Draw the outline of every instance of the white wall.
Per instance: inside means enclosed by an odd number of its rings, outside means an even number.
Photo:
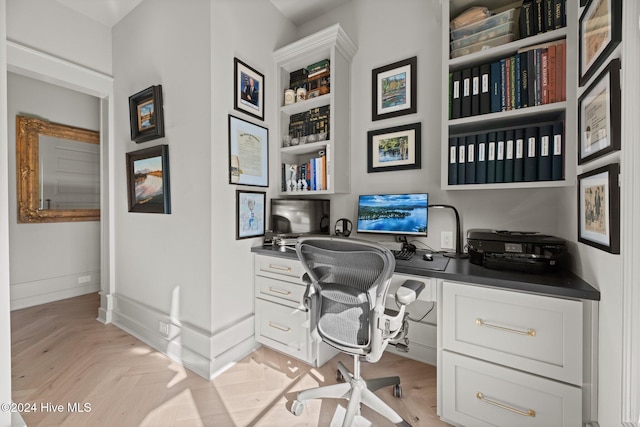
[[[3,237],[0,241],[0,403],[11,402],[11,356],[9,286],[9,240]],[[8,178],[8,143],[7,132],[3,131],[0,134],[0,170],[2,174],[0,178],[0,235],[5,236],[9,235]],[[0,129],[7,129],[7,95],[6,46],[4,42],[0,43]],[[0,0],[0,41],[6,38],[6,15],[5,10],[6,4],[5,0]],[[11,413],[0,410],[0,427],[9,427],[11,423]]]
[[[111,74],[111,34],[110,29],[102,24],[72,10],[55,1],[29,0],[7,0],[7,16],[11,17],[7,21],[7,39],[39,50],[69,61],[106,74]]]
[[[96,221],[30,224],[17,223],[16,164],[16,127],[15,116],[20,115],[34,115],[51,122],[100,131],[100,104],[97,98],[9,72],[8,77],[8,112],[9,158],[9,195],[11,272],[11,302],[12,310],[97,291],[100,283],[100,223]],[[90,276],[89,282],[79,285],[77,279],[81,276]]]

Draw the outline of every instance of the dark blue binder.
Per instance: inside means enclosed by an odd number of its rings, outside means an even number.
[[[487,145],[487,183],[496,183],[496,132],[490,132],[487,137],[488,138]]]
[[[490,94],[491,112],[493,113],[501,111],[501,99],[502,95],[501,90],[502,90],[501,81],[501,65],[499,61],[490,64]]]
[[[462,70],[462,88],[461,101],[462,105],[461,109],[462,113],[461,117],[471,117],[471,107],[472,83],[471,68],[467,68]]]
[[[471,116],[480,115],[480,66],[476,66],[471,68]]]
[[[539,148],[537,153],[538,163],[537,180],[542,181],[549,181],[552,177],[552,143],[553,125],[541,125],[538,130],[538,134]]]
[[[537,181],[537,166],[539,146],[538,137],[538,127],[533,126],[525,128],[525,142],[524,165],[524,181]]]
[[[461,71],[454,71],[452,74],[452,93],[450,94],[451,98],[451,119],[456,119],[461,118],[461,96],[462,92],[461,87],[462,82],[461,79]]]
[[[524,158],[525,148],[524,133],[524,129],[520,128],[514,131],[514,143],[515,147],[514,160],[514,169],[513,182],[520,182],[524,180]]]
[[[483,184],[487,182],[487,165],[486,161],[487,151],[487,134],[483,133],[476,136],[476,184]]]
[[[553,125],[553,144],[552,167],[552,180],[562,180],[564,176],[564,122],[558,122]]]
[[[466,135],[466,165],[465,184],[475,184],[476,182],[475,177],[476,179],[476,135]]]
[[[457,177],[458,179],[457,161],[458,163],[457,155],[457,151],[458,137],[449,137],[449,151],[448,174],[448,185],[458,185]]]
[[[458,137],[457,151],[458,157],[458,165],[457,169],[458,173],[458,185],[466,184],[466,137]]]
[[[505,149],[505,131],[497,131],[496,149],[495,182],[500,183],[504,182],[504,171]]]
[[[490,69],[491,65],[487,63],[480,66],[480,114],[486,114],[491,112],[491,102]]]
[[[504,182],[513,182],[514,178],[514,148],[515,144],[514,137],[514,130],[507,130],[505,133],[505,144],[504,167]]]

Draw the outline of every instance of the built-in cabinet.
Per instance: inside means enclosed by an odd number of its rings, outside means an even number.
[[[346,193],[350,192],[350,121],[351,61],[357,50],[355,45],[338,24],[337,24],[274,51],[276,64],[277,88],[277,104],[278,118],[276,127],[278,136],[277,165],[279,173],[278,180],[278,190],[281,195],[302,196],[323,194]],[[285,105],[285,91],[290,88],[290,73],[328,59],[330,66],[330,91],[326,94]],[[298,140],[296,145],[285,146],[284,137],[289,135],[289,124],[293,115],[325,106],[329,106],[329,132],[325,139],[303,143]],[[325,157],[323,167],[326,172],[326,189],[311,191],[296,188],[293,192],[286,184],[289,180],[291,171],[285,165],[301,165],[321,156]]]
[[[439,287],[439,334],[438,338],[439,414],[445,421],[463,426],[526,425],[535,426],[581,426],[583,422],[595,420],[592,403],[596,390],[591,358],[595,351],[595,335],[591,326],[597,314],[595,302],[523,293],[465,283],[442,281]]]
[[[448,190],[554,187],[575,185],[576,177],[577,99],[577,0],[566,0],[566,27],[521,39],[466,55],[450,59],[450,38],[448,22],[470,7],[477,6],[478,2],[467,0],[442,1],[442,34],[443,40],[441,109],[442,113],[441,146],[441,189]],[[449,73],[489,63],[514,55],[521,49],[558,40],[566,40],[566,101],[449,120],[450,99]],[[512,129],[552,123],[564,121],[564,149],[563,179],[551,181],[534,181],[476,184],[450,185],[448,180],[449,146],[449,137],[503,131]],[[495,12],[500,12],[516,7],[516,26],[522,1],[504,0],[486,0],[480,4]]]

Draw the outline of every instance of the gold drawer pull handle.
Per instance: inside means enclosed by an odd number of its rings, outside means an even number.
[[[478,318],[475,322],[477,326],[483,326],[504,331],[522,335],[527,335],[532,337],[536,336],[536,331],[533,329],[528,329],[525,331],[513,329],[487,323],[482,320]]]
[[[289,295],[291,295],[291,291],[283,291],[278,289],[272,288],[274,287],[269,287],[269,291],[275,293],[288,296]]]
[[[281,266],[270,264],[269,263],[269,268],[271,269],[278,270],[282,271],[291,272],[291,267]]]
[[[487,403],[509,411],[523,416],[534,417],[536,414],[534,410],[530,409],[525,411],[514,408],[492,400],[486,398],[481,392],[477,392],[476,397],[480,400]]]
[[[291,328],[286,328],[278,325],[272,322],[269,322],[269,326],[276,329],[286,332],[290,332],[291,330]]]

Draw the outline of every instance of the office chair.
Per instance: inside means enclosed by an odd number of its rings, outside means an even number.
[[[396,294],[396,300],[399,304],[399,311],[385,310],[385,301],[395,266],[394,255],[386,248],[377,244],[360,240],[331,237],[306,237],[298,240],[296,252],[306,272],[303,279],[307,284],[304,303],[310,314],[311,337],[317,342],[322,341],[344,353],[352,355],[354,360],[353,374],[339,361],[337,378],[346,382],[299,392],[291,408],[292,414],[301,415],[307,400],[322,398],[340,398],[349,400],[342,427],[350,427],[358,414],[361,402],[398,425],[411,426],[373,392],[385,386],[393,386],[394,397],[401,397],[400,378],[396,376],[371,380],[360,378],[360,359],[373,363],[379,361],[387,344],[407,345],[405,307],[415,300],[425,285],[419,281],[407,280]]]

